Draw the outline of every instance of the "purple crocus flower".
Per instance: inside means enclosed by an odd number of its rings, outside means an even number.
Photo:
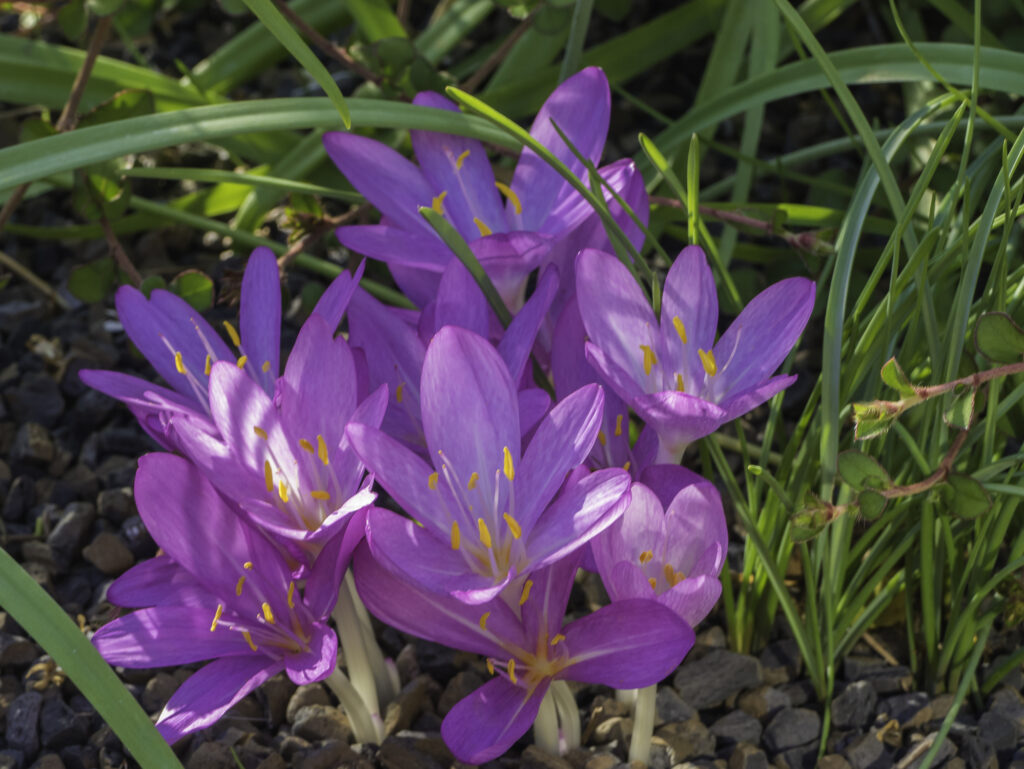
[[[680,466],[662,465],[649,467],[641,476],[655,488],[636,482],[631,487],[631,501],[622,517],[590,543],[594,561],[612,602],[646,597],[655,600],[671,609],[691,626],[696,626],[710,611],[720,596],[721,588],[718,576],[725,559],[728,533],[720,496],[712,484]]]
[[[280,552],[259,532],[247,524],[188,461],[170,454],[151,454],[141,458],[134,488],[139,512],[154,540],[168,554],[130,569],[110,587],[110,598],[129,606],[150,606],[112,621],[94,634],[93,643],[109,663],[128,667],[149,668],[190,664],[207,659],[214,660],[190,677],[169,700],[156,725],[170,744],[190,732],[210,726],[240,699],[282,669],[299,685],[327,678],[337,663],[337,639],[327,622],[352,551],[359,538],[337,538],[324,549],[301,589]]]
[[[553,260],[559,268],[564,291],[572,291],[572,258],[584,246],[610,247],[592,207],[554,170],[530,149],[523,151],[510,183],[497,182],[482,144],[474,139],[427,131],[410,132],[418,166],[380,142],[351,133],[326,133],[323,140],[328,153],[349,182],[383,213],[382,224],[345,226],[336,231],[341,244],[357,252],[387,262],[404,293],[421,308],[434,299],[440,275],[455,256],[417,212],[426,205],[443,214],[467,241],[512,311],[522,306],[529,272]],[[596,164],[601,156],[609,125],[610,91],[603,71],[591,66],[563,82],[547,99],[534,122],[530,132],[584,180],[587,172],[551,126],[554,120],[578,150]],[[647,195],[640,175],[631,160],[622,160],[600,169],[600,173],[640,217],[647,217]],[[455,105],[438,94],[426,92],[415,97],[414,104],[455,111]],[[614,201],[610,207],[631,239],[638,244],[643,240],[640,231]]]
[[[569,595],[579,562],[579,552],[534,573],[521,591],[507,592],[485,604],[473,606],[410,584],[378,563],[364,543],[357,551],[352,565],[357,587],[369,610],[381,620],[401,630],[451,647],[484,655],[495,677],[458,703],[445,717],[440,731],[453,754],[462,761],[477,764],[498,757],[529,729],[551,682],[561,679],[600,684],[620,689],[645,687],[657,683],[677,666],[694,643],[694,631],[672,611],[651,600],[623,600],[563,625]]]
[[[173,390],[120,372],[84,369],[80,376],[86,384],[127,404],[145,429],[162,446],[176,451],[179,447],[168,426],[172,414],[187,414],[195,426],[202,426],[211,433],[208,383],[214,362],[231,361],[268,395],[273,397],[280,363],[281,299],[277,260],[269,249],[260,246],[251,253],[242,282],[239,331],[229,322],[223,323],[237,355],[195,309],[170,291],[154,290],[149,298],[131,286],[119,287],[114,300],[126,334]],[[344,272],[325,291],[312,313],[324,319],[331,330],[336,328],[361,275],[362,265],[354,277]]]
[[[464,329],[451,326],[440,329],[425,353],[420,390],[422,420],[430,463],[379,430],[355,423],[346,430],[358,454],[402,509],[422,524],[380,508],[368,513],[367,537],[376,557],[417,584],[474,603],[487,602],[511,582],[523,583],[530,571],[551,564],[582,545],[621,515],[630,478],[622,469],[601,470],[562,487],[568,473],[586,458],[596,437],[604,397],[599,385],[588,385],[562,400],[542,419],[524,452],[521,448],[522,430],[516,389],[502,358],[486,340]]]
[[[676,258],[665,279],[660,325],[638,284],[615,256],[595,250],[586,250],[577,257],[577,290],[580,312],[590,341],[586,346],[587,358],[602,377],[660,437],[659,461],[677,463],[686,445],[756,407],[794,382],[795,376],[772,376],[800,336],[813,308],[815,283],[802,277],[783,280],[762,291],[745,308],[716,343],[718,305],[714,280],[702,249],[690,245]]]

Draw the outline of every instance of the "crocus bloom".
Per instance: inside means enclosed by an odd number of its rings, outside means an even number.
[[[653,599],[673,610],[691,626],[696,626],[710,611],[719,598],[721,587],[718,576],[725,559],[728,534],[720,496],[714,486],[699,476],[679,466],[652,466],[642,475],[659,489],[678,488],[665,502],[650,488],[642,483],[632,484],[630,504],[621,518],[590,543],[593,558],[611,601],[641,598]]]
[[[237,352],[237,356],[199,313],[182,299],[168,291],[154,290],[148,298],[134,287],[122,286],[116,293],[115,300],[119,317],[128,336],[172,389],[115,371],[83,370],[80,377],[86,384],[126,403],[148,433],[165,448],[178,449],[178,444],[169,429],[170,416],[177,413],[190,415],[193,425],[208,424],[209,413],[208,386],[212,365],[218,361],[231,361],[269,396],[273,396],[279,370],[280,348],[281,298],[276,258],[269,249],[261,247],[254,250],[250,256],[242,282],[240,309],[240,331],[226,321],[225,330]],[[355,277],[343,272],[327,289],[314,309],[314,314],[324,319],[332,332],[339,323],[361,273],[361,266]]]
[[[577,291],[580,311],[590,342],[586,344],[587,358],[603,378],[660,437],[659,461],[678,462],[687,444],[716,430],[719,426],[746,413],[796,381],[794,376],[771,376],[797,341],[813,310],[815,284],[804,278],[784,279],[761,292],[743,310],[717,342],[718,302],[713,276],[701,249],[690,245],[676,258],[665,279],[660,325],[640,287],[623,264],[611,254],[586,249],[577,257]]]
[[[549,564],[584,544],[621,515],[630,478],[622,469],[601,470],[569,484],[559,493],[567,474],[588,456],[598,430],[603,398],[600,386],[590,384],[562,400],[542,419],[524,453],[521,449],[521,427],[517,393],[503,359],[487,341],[469,331],[448,325],[437,333],[426,352],[420,387],[421,411],[430,464],[382,431],[354,423],[346,431],[360,457],[398,504],[419,523],[378,508],[368,513],[367,537],[375,556],[419,585],[477,604],[490,599],[513,580],[520,585],[531,571]]]
[[[458,703],[445,717],[440,731],[456,758],[476,765],[504,753],[533,723],[544,695],[552,681],[562,679],[600,684],[620,689],[637,688],[656,684],[677,666],[694,643],[694,631],[673,612],[651,600],[624,600],[605,607],[590,615],[563,625],[568,598],[579,562],[579,552],[534,573],[521,591],[507,592],[482,605],[474,606],[412,585],[379,564],[364,543],[357,551],[352,565],[357,587],[369,610],[381,620],[401,630],[452,647],[484,655],[495,677]]]
[[[295,683],[304,684],[326,678],[337,664],[337,638],[326,623],[356,539],[337,538],[323,550],[302,590],[292,579],[291,571],[279,552],[261,533],[248,525],[189,462],[170,454],[153,454],[141,457],[134,490],[139,512],[155,541],[169,555],[134,567],[111,586],[111,594],[130,606],[151,605],[110,622],[95,633],[92,640],[107,661],[118,666],[148,668],[183,665],[209,659],[214,660],[190,677],[169,700],[156,725],[168,743],[215,722],[236,702],[273,675],[284,670]]]
[[[341,244],[357,252],[387,262],[404,293],[422,308],[433,298],[441,272],[455,256],[418,213],[420,207],[431,206],[446,217],[468,243],[512,311],[521,307],[529,273],[552,259],[558,264],[565,290],[572,291],[572,257],[584,246],[608,247],[605,234],[590,205],[553,169],[530,149],[523,151],[509,185],[497,182],[482,144],[474,139],[427,131],[410,132],[418,166],[380,142],[351,133],[326,133],[323,140],[328,153],[349,182],[383,213],[382,224],[343,226],[336,231]],[[583,155],[597,164],[602,152],[609,125],[610,91],[603,71],[591,66],[563,82],[548,98],[533,123],[531,133],[578,176],[586,180],[586,171],[552,127],[553,119]],[[647,215],[647,198],[642,179],[631,161],[621,160],[599,171],[643,220]],[[437,94],[427,92],[417,95],[414,104],[443,109],[457,109],[449,100]],[[613,201],[611,208],[634,243],[643,241],[639,230]]]

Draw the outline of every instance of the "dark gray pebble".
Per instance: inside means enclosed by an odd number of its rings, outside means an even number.
[[[774,716],[765,729],[763,736],[763,743],[772,753],[779,753],[788,749],[805,745],[819,738],[821,727],[821,718],[815,711],[804,708],[792,708],[782,710]]]
[[[20,751],[24,754],[25,758],[30,760],[38,753],[40,745],[38,729],[39,716],[42,705],[42,695],[35,691],[29,691],[15,698],[7,712],[6,737],[7,747]]]
[[[831,709],[832,723],[840,729],[859,728],[866,726],[874,714],[878,698],[874,689],[867,681],[855,681],[846,687],[832,702]]]
[[[698,709],[716,707],[732,696],[756,687],[762,683],[761,665],[756,658],[720,649],[715,649],[697,660],[684,663],[672,680],[675,688],[685,702]]]
[[[720,746],[728,746],[745,742],[757,745],[760,741],[762,733],[762,726],[760,721],[742,710],[735,710],[723,716],[709,726],[710,733],[715,736]]]

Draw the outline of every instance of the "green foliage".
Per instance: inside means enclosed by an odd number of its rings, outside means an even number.
[[[106,298],[113,288],[116,271],[112,257],[105,257],[91,263],[72,268],[68,281],[68,290],[78,299],[87,303],[99,302]]]
[[[996,363],[1011,363],[1020,361],[1024,356],[1024,330],[1005,312],[989,312],[981,315],[975,327],[975,343],[978,350],[983,356]]]
[[[170,283],[170,289],[197,310],[202,311],[212,308],[214,297],[214,285],[212,279],[207,275],[197,270],[189,270],[176,276]]]

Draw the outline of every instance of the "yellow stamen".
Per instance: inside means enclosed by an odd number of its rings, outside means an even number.
[[[264,469],[265,484],[268,492],[272,492],[274,488],[273,479],[273,472],[269,460],[265,460]]]
[[[476,486],[480,475],[476,472],[472,472],[467,483],[467,490],[473,490]]]
[[[503,517],[509,527],[510,531],[515,539],[520,539],[522,532],[521,527],[517,520],[509,513],[503,513]]]
[[[250,561],[247,561],[243,563],[243,568],[246,570],[250,571],[254,568],[254,564]]]
[[[704,369],[709,376],[715,376],[717,372],[717,364],[712,350],[705,351],[698,349],[698,354],[701,360]]]
[[[493,662],[490,658],[486,658],[486,666],[489,674],[493,675],[495,674],[495,670]]]
[[[671,564],[665,563],[663,569],[666,580],[670,585],[673,584],[673,580],[675,575],[675,572]]]
[[[231,322],[224,320],[223,324],[234,346],[239,347],[240,345],[240,337],[237,331]]]
[[[298,442],[301,448],[311,454],[315,454],[315,449],[311,442],[306,439],[302,438]]]
[[[330,493],[325,490],[314,490],[310,492],[312,497],[317,500],[326,501],[330,499]]]
[[[453,521],[451,527],[451,546],[453,550],[458,550],[460,547],[460,530],[457,521]]]
[[[290,581],[287,596],[287,603],[289,608],[293,610],[295,605],[294,603],[295,583],[292,581]]]
[[[684,324],[678,316],[673,316],[672,323],[683,344],[687,343],[687,336]]]
[[[561,633],[557,634],[551,639],[550,644],[552,646],[554,646],[561,642],[565,640],[565,636]]]
[[[645,564],[649,562],[653,559],[654,555],[651,550],[645,550],[640,554],[638,559],[641,564]]]
[[[653,589],[656,590],[657,586],[657,580],[653,577],[648,579],[648,581]]]
[[[597,437],[599,442],[603,446],[605,446],[607,442],[606,436],[603,430],[599,430]]]
[[[466,149],[461,153],[457,157],[455,161],[456,169],[460,171],[465,160],[470,154],[470,150]]]
[[[516,215],[520,215],[522,212],[522,205],[520,199],[512,189],[503,183],[495,181],[495,185],[502,194],[503,194],[512,202]]]
[[[211,361],[211,357],[208,353],[205,359],[204,370],[204,375],[209,376],[210,374],[212,365]]]
[[[509,481],[514,480],[515,472],[511,452],[507,446],[503,448],[503,470],[504,474]]]
[[[437,196],[433,197],[431,206],[434,211],[440,215],[443,215],[443,201],[447,195],[447,191],[443,191]]]
[[[511,683],[516,685],[517,679],[515,673],[515,659],[509,659],[506,669]]]
[[[524,605],[528,598],[533,585],[533,581],[528,579],[524,584],[519,603],[520,606]]]
[[[239,577],[237,582],[235,591],[237,596],[241,596],[242,589],[246,579],[247,578],[243,575]]]
[[[478,530],[480,541],[487,548],[492,548],[492,541],[490,533],[486,523],[482,518],[478,518]]]
[[[643,352],[643,364],[645,375],[650,375],[653,365],[657,365],[658,361],[654,351],[650,346],[641,344],[639,346]]]
[[[619,414],[616,418],[614,433],[615,436],[621,436],[622,432],[623,416],[625,415]]]
[[[254,426],[253,429],[255,434],[260,438],[267,441],[267,434],[265,430],[259,426]]]
[[[631,461],[627,460],[623,465],[623,469],[628,472],[631,466]]]
[[[264,618],[271,624],[276,624],[276,622],[271,608],[268,602],[263,602],[261,606]]]
[[[482,615],[479,620],[479,625],[481,629],[486,630],[486,624],[491,612],[487,611]]]
[[[403,399],[404,383],[400,383],[397,387],[395,392],[396,398],[396,402],[401,403]]]
[[[243,636],[247,642],[252,651],[257,651],[258,649],[257,645],[253,641],[250,633],[247,629],[242,631]]]
[[[486,237],[492,234],[492,230],[478,217],[474,217],[473,220],[474,223],[478,228],[482,237]]]
[[[269,360],[265,360],[261,367],[263,372],[265,373],[269,372],[271,365]]]
[[[435,471],[428,476],[428,488],[431,490],[436,490],[438,486],[439,473]]]
[[[288,490],[286,485],[283,480],[279,482],[278,491],[282,502],[288,503]]]
[[[223,604],[218,604],[215,613],[210,629],[210,632],[214,632],[222,615],[224,608]]]
[[[675,379],[676,391],[681,392],[685,392],[685,388],[683,380],[681,374],[677,373]]]
[[[182,354],[179,350],[174,353],[175,365],[176,369],[179,374],[185,375],[187,374],[187,370],[183,362]]]
[[[243,369],[248,361],[248,357],[244,355],[239,357],[236,364],[239,369]]]
[[[317,443],[318,455],[323,465],[329,465],[329,456],[326,443],[322,436],[318,434],[317,439]]]

